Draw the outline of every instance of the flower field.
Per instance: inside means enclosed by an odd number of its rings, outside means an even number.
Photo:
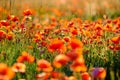
[[[98,0],[88,0],[84,1],[80,0],[36,0],[23,0],[25,1],[19,0],[0,0],[0,80],[119,80],[120,78],[120,4],[119,0],[113,1],[115,0],[101,0],[101,2]]]

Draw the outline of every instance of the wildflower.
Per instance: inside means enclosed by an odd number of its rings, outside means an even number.
[[[51,40],[50,44],[48,46],[48,50],[51,52],[53,52],[57,50],[58,51],[61,53],[62,53],[66,51],[66,47],[64,45],[63,41],[58,39],[55,39]]]
[[[1,40],[6,38],[6,33],[4,31],[0,30],[0,42]]]
[[[27,9],[22,13],[26,16],[32,15],[32,11],[30,9]]]
[[[38,42],[44,39],[44,36],[39,32],[37,32],[34,37],[34,41],[37,42]]]
[[[113,37],[112,39],[111,37],[111,41],[115,44],[119,44],[120,41],[119,37]]]
[[[43,41],[41,43],[42,46],[46,46],[47,44],[47,42]]]
[[[84,35],[91,38],[92,36],[90,32],[91,31],[85,30],[83,32]]]
[[[79,40],[75,39],[71,39],[71,41],[69,43],[69,47],[73,49],[81,48],[82,50],[83,46],[83,43]]]
[[[28,53],[26,52],[22,52],[22,55],[17,58],[17,62],[22,62],[27,61],[31,63],[33,63],[35,60],[35,58]]]
[[[51,74],[52,78],[57,78],[57,79],[63,76],[62,75],[60,72],[52,72]]]
[[[81,74],[82,80],[91,80],[91,79],[90,75],[86,72],[85,72]]]
[[[91,73],[93,78],[97,78],[104,79],[106,76],[106,70],[103,68],[93,68]]]
[[[74,61],[73,62],[70,67],[71,70],[77,72],[84,72],[88,69],[87,68],[85,65],[83,57],[82,56],[80,57]]]
[[[66,55],[71,59],[69,60],[73,60],[71,61],[75,60],[79,57],[79,53],[77,51],[73,50],[69,51]]]
[[[14,72],[18,72],[25,73],[26,65],[22,63],[15,63],[12,68]]]
[[[14,35],[12,32],[9,32],[6,36],[6,37],[8,40],[12,40]]]
[[[112,24],[107,24],[104,26],[104,30],[107,31],[112,31]]]
[[[75,22],[70,21],[68,24],[68,27],[73,27],[74,23]]]
[[[114,51],[120,50],[120,46],[116,46],[118,45],[114,46],[111,45],[107,47]]]
[[[69,60],[69,56],[68,58],[67,56],[63,54],[60,54],[56,56],[53,62],[53,65],[57,68],[59,68],[63,66],[64,65],[66,65]]]
[[[71,41],[70,40],[70,39],[71,38],[67,37],[62,38],[67,42]]]
[[[70,32],[74,35],[78,35],[78,33],[77,29],[74,29]]]
[[[114,50],[114,46],[108,46],[109,49]]]
[[[118,19],[114,19],[112,22],[115,24],[119,23],[118,22]]]
[[[9,26],[11,24],[9,22],[5,20],[1,20],[0,22],[2,26]]]
[[[102,25],[98,24],[95,25],[95,30],[100,31],[98,30],[102,30]]]
[[[18,17],[17,17],[13,15],[12,15],[8,18],[12,21],[15,22],[19,20]]]
[[[42,59],[38,61],[37,62],[37,67],[38,65],[37,70],[40,71],[42,71],[40,70],[47,72],[51,72],[53,69],[51,65],[47,60]]]
[[[0,80],[11,80],[15,75],[14,71],[11,71],[13,70],[6,65],[7,64],[1,63],[0,64]]]

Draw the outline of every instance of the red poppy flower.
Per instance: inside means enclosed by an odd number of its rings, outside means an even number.
[[[67,42],[71,41],[70,40],[70,39],[71,38],[67,37],[62,38]]]
[[[70,32],[74,35],[78,35],[78,33],[77,29],[74,29]]]
[[[3,21],[0,21],[1,25],[5,26],[9,26],[11,24],[7,21],[5,20],[1,20]]]
[[[13,15],[10,16],[11,20],[11,21],[15,22],[19,20],[18,17],[17,17]]]

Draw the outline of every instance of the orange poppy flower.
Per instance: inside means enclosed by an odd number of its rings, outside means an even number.
[[[21,62],[19,63],[26,61],[31,62],[29,63],[33,63],[35,60],[35,58],[28,53],[26,52],[22,52],[22,55],[17,58],[17,62]]]
[[[11,80],[15,75],[14,71],[11,71],[13,70],[6,65],[7,64],[1,63],[0,64],[0,80]]]
[[[96,24],[95,27],[95,29],[99,31],[100,30],[102,30],[102,25],[98,24]]]
[[[106,70],[103,68],[93,68],[92,71],[92,76],[93,78],[97,78],[104,79],[106,76]]]
[[[119,44],[120,41],[119,37],[113,37],[112,39],[111,37],[111,41],[115,44]]]
[[[26,65],[22,63],[15,63],[12,68],[12,69],[14,72],[18,72],[25,73]]]
[[[42,71],[40,70],[47,72],[51,72],[53,69],[50,63],[51,62],[49,62],[46,60],[42,59],[38,61],[37,64],[38,67],[37,68],[38,71]]]
[[[63,54],[60,54],[56,56],[53,62],[53,65],[57,68],[63,67],[62,66],[67,64],[69,60],[69,56],[68,58],[67,56]]]
[[[91,80],[91,79],[90,75],[86,72],[85,72],[81,74],[82,80]]]
[[[22,13],[26,16],[32,15],[32,11],[30,9],[27,9]]]
[[[107,24],[104,26],[104,30],[108,31],[112,31],[112,24]]]
[[[71,41],[69,43],[69,47],[73,49],[81,48],[82,49],[83,48],[83,44],[80,40],[76,39],[71,39]]]
[[[77,72],[84,72],[88,69],[87,68],[85,65],[83,57],[78,58],[77,60],[73,61],[73,62],[70,67],[71,70]]]
[[[48,46],[48,50],[51,52],[53,52],[57,50],[58,52],[63,53],[66,51],[66,47],[64,45],[63,41],[59,39],[56,38],[56,39],[51,40],[50,44]]]
[[[6,33],[4,31],[0,30],[0,42],[1,40],[6,38]]]
[[[91,31],[85,30],[83,32],[84,35],[91,38],[92,36],[90,32]]]

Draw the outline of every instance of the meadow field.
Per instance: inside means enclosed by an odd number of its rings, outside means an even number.
[[[120,4],[120,0],[0,0],[0,80],[120,80]]]

